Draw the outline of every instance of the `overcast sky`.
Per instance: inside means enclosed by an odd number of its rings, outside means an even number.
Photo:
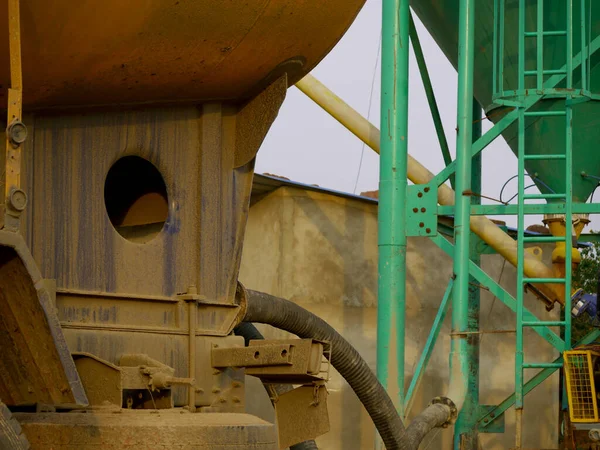
[[[285,176],[296,181],[351,193],[372,190],[378,189],[379,157],[295,87],[288,89],[287,98],[258,155],[256,173],[271,173]],[[381,34],[381,0],[368,0],[356,20],[332,52],[312,71],[313,75],[379,128],[380,113],[380,56],[378,52]],[[410,73],[409,127],[409,153],[434,173],[443,169],[444,164],[419,73],[411,50]],[[455,156],[456,88],[457,74],[424,27],[415,16],[416,24],[431,78],[451,152]],[[483,194],[498,200],[501,186],[517,172],[517,160],[503,139],[497,139],[483,153]],[[513,196],[517,190],[517,180],[513,179],[505,189],[504,200]],[[502,219],[510,226],[516,226],[516,217],[506,216]],[[541,217],[531,217],[526,223],[541,223]],[[484,121],[484,131],[491,127],[489,121]],[[482,203],[494,203],[484,199]],[[539,192],[533,187],[532,193]]]

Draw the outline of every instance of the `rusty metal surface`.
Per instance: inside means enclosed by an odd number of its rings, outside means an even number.
[[[329,364],[324,356],[324,348],[326,344],[312,339],[291,339],[289,340],[254,340],[250,341],[248,348],[251,355],[254,355],[256,351],[261,352],[264,345],[270,347],[284,344],[289,346],[289,352],[285,355],[289,362],[285,364],[253,367],[248,367],[245,374],[255,376],[266,382],[276,383],[305,384],[328,379],[328,374]]]
[[[0,402],[0,447],[4,450],[27,450],[30,448],[29,443],[26,438],[18,421],[12,417],[12,413],[7,406]]]
[[[0,330],[2,345],[0,345],[0,400],[9,405],[16,405],[42,403],[51,404],[86,404],[87,400],[73,361],[67,347],[50,295],[46,289],[36,265],[20,235],[12,232],[0,231]]]
[[[236,147],[246,145],[236,136],[248,136],[248,128],[266,129],[275,117],[279,102],[257,100],[264,114],[252,121],[237,118],[250,104],[238,107],[213,104],[87,113],[37,114],[26,121],[33,135],[24,146],[25,184],[31,199],[31,207],[24,213],[21,228],[46,278],[56,283],[56,304],[60,321],[71,350],[91,353],[114,364],[122,353],[143,352],[175,369],[175,376],[192,378],[190,368],[197,379],[192,397],[196,406],[221,411],[244,411],[243,371],[231,369],[214,373],[210,365],[210,352],[213,342],[226,346],[241,342],[239,338],[209,339],[201,335],[227,336],[242,310],[236,303],[237,279],[253,172],[253,160],[236,168],[235,155],[252,155],[243,149],[237,152]],[[146,158],[158,168],[164,178],[169,198],[169,217],[162,231],[152,240],[142,245],[123,238],[113,227],[107,215],[103,197],[105,177],[112,164],[120,157],[133,154]],[[172,388],[175,405],[186,406],[188,388],[177,386]],[[180,294],[193,285],[200,286],[191,308]],[[190,367],[190,354],[196,354],[196,367]],[[198,320],[189,320],[194,310]]]
[[[25,106],[42,107],[61,105],[85,105],[218,99],[235,99],[253,94],[287,71],[291,85],[312,69],[333,47],[349,26],[364,3],[364,0],[289,0],[211,1],[115,0],[79,2],[76,8],[70,0],[21,0],[21,12]],[[8,49],[6,40],[0,40],[0,86],[8,87]],[[6,24],[7,0],[0,2],[0,23]]]
[[[72,354],[78,372],[85,390],[88,400],[90,406],[101,406],[107,403],[121,407],[123,403],[123,394],[122,376],[120,368],[91,354],[82,352]]]
[[[89,352],[118,366],[121,354],[144,351],[152,358],[161,361],[174,368],[176,377],[188,377],[188,332],[184,329],[178,334],[152,332],[103,330],[78,328],[79,329],[66,328],[64,332],[69,348],[75,352]],[[214,407],[217,411],[232,412],[243,412],[245,395],[244,370],[231,368],[221,371],[217,371],[211,367],[210,359],[212,346],[216,345],[220,347],[243,346],[243,338],[235,336],[225,337],[210,337],[197,335],[196,340],[196,360],[194,392],[194,402],[196,407]],[[188,387],[173,385],[172,390],[174,405],[178,407],[188,406]]]
[[[274,425],[252,416],[244,414],[194,414],[181,410],[162,410],[156,411],[122,410],[118,412],[107,412],[95,411],[84,414],[76,413],[15,414],[30,442],[32,450],[95,450],[99,449],[120,450],[130,449],[143,450],[271,450],[277,450],[277,435]]]
[[[174,373],[174,369],[163,363],[143,353],[125,353],[120,356],[119,361],[119,365],[123,367],[133,367],[144,366],[154,368],[161,369],[171,375]]]
[[[274,402],[279,436],[279,448],[284,449],[295,444],[316,438],[330,431],[330,425],[327,404],[327,390],[323,384],[314,386],[301,386],[277,397]]]
[[[197,315],[197,303],[200,297],[197,294],[197,287],[195,285],[188,287],[186,296],[180,296],[180,299],[187,303],[188,313],[188,377],[195,377],[196,365],[196,345]],[[191,412],[195,412],[195,385],[194,388],[188,389],[188,410]]]
[[[216,368],[235,367],[250,367],[292,365],[292,350],[294,347],[291,343],[283,344],[273,344],[263,340],[260,345],[254,345],[250,347],[232,348],[214,348],[212,351],[212,366]]]
[[[148,374],[144,374],[142,370],[138,367],[121,367],[122,376],[123,380],[123,389],[140,390],[145,390],[149,389],[151,381]]]
[[[14,231],[19,230],[19,216],[25,205],[15,205],[12,199],[16,192],[20,192],[21,145],[26,135],[26,132],[16,140],[15,131],[17,127],[26,130],[22,122],[22,88],[20,6],[20,0],[8,0],[8,13],[9,61],[8,68],[10,73],[7,85],[7,124],[5,136],[4,181],[4,217],[0,218],[2,227]]]
[[[174,407],[174,400],[171,388],[154,388],[153,383],[154,379],[140,367],[120,367],[123,381],[123,397],[124,401],[122,406],[131,409],[169,409]],[[156,372],[158,376],[165,373],[163,367],[158,367]],[[173,373],[172,370],[167,373]]]
[[[125,354],[120,356],[120,370],[122,374],[122,381],[123,389],[134,390],[139,390],[160,391],[169,390],[174,385],[180,385],[195,386],[196,382],[194,378],[174,377],[175,369],[155,360],[144,354]],[[195,343],[195,338],[191,341]]]

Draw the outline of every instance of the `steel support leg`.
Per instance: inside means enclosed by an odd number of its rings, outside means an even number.
[[[406,252],[407,242],[405,226],[405,204],[407,184],[408,116],[409,15],[409,0],[383,0],[382,52],[381,140],[378,242],[379,254],[378,318],[377,327],[377,375],[402,414],[404,402],[405,297],[406,265]],[[389,374],[395,374],[395,379],[390,379]]]
[[[468,293],[469,297],[468,304],[468,322],[467,329],[470,333],[467,339],[468,379],[467,393],[463,408],[458,418],[456,428],[456,434],[461,436],[461,450],[479,450],[477,425],[479,417],[479,364],[480,336],[476,334],[479,330],[480,302],[480,292],[479,283],[472,275],[469,279]],[[477,193],[481,193],[481,153],[472,158],[471,190]],[[472,138],[474,143],[481,135],[481,119],[482,111],[478,102],[473,99],[473,113]],[[470,260],[479,266],[481,257],[476,245],[478,240],[472,240],[470,247]],[[471,196],[471,204],[477,205],[481,203],[479,196]]]
[[[453,292],[452,325],[452,335],[450,359],[450,398],[461,406],[468,392],[469,362],[468,335],[462,333],[469,330],[469,290],[470,216],[471,196],[465,194],[471,191],[472,162],[471,151],[473,135],[472,125],[473,121],[473,76],[474,54],[474,26],[475,0],[461,0],[459,16],[458,81],[456,166],[455,225],[455,245],[454,264],[455,284]],[[455,427],[455,449],[460,447],[460,429]]]

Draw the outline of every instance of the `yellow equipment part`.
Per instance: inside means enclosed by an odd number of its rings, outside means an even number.
[[[588,350],[573,350],[564,352],[564,367],[566,378],[566,384],[570,417],[571,422],[580,423],[591,423],[599,421],[594,374],[593,359],[600,356],[600,353]]]
[[[573,240],[578,240],[584,228],[590,221],[588,215],[573,214],[573,223],[568,228],[565,222],[565,216],[561,214],[553,214],[544,216],[544,222],[549,228],[552,235],[556,237],[563,237],[571,234]],[[565,266],[567,250],[567,242],[560,241],[555,243],[555,248],[552,254],[552,260],[555,277],[564,278],[566,271]],[[569,246],[571,253],[571,258],[573,269],[581,262],[581,255],[576,247],[569,242]]]

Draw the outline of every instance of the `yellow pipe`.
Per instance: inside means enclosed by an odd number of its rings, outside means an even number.
[[[380,130],[372,124],[315,78],[309,74],[296,83],[296,87],[310,98],[373,150],[380,154]],[[485,216],[471,216],[470,223],[470,229],[514,266],[517,266],[517,242]],[[531,278],[551,278],[555,277],[553,270],[536,258],[533,254],[525,252],[524,270],[525,276]],[[415,184],[427,184],[434,178],[434,174],[408,154],[408,179]],[[552,300],[564,304],[564,285],[554,284],[535,285],[545,295]],[[455,192],[447,185],[443,183],[438,189],[438,201],[441,205],[448,206],[454,205]]]

